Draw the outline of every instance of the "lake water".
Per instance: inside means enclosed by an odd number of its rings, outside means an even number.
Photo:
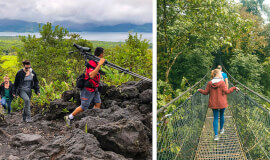
[[[120,42],[124,42],[128,37],[128,32],[69,32],[72,33],[80,34],[83,39],[99,41],[103,41]],[[12,32],[0,32],[0,36],[17,36],[21,35],[22,36],[26,36],[30,34],[31,35],[36,35],[36,37],[40,37],[40,35],[37,31],[37,33],[32,33],[24,32],[26,33]],[[137,32],[139,36],[141,34],[143,39],[148,39],[152,44],[152,33]],[[131,33],[134,34],[136,33]]]

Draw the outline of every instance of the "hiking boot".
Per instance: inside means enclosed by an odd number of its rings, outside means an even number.
[[[66,126],[69,127],[71,126],[71,118],[70,120],[69,116],[65,116],[64,119],[66,123]]]
[[[28,123],[30,123],[34,121],[30,118],[26,118],[25,122]]]
[[[224,128],[220,130],[220,134],[224,134]]]
[[[219,139],[218,135],[215,135],[214,140],[216,141],[220,140]]]

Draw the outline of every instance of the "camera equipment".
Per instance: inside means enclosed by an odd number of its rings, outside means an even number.
[[[141,79],[147,81],[152,82],[152,80],[143,76],[140,75],[128,70],[109,62],[106,60],[105,59],[104,65],[108,66],[109,67],[113,68],[120,71],[121,72],[126,73],[124,74],[129,74],[133,76]],[[87,59],[97,61],[95,62],[99,62],[100,58],[95,56],[91,54],[91,49],[87,47],[83,47],[74,43],[74,45],[73,46],[77,48],[80,52],[80,53],[86,60],[87,63]]]

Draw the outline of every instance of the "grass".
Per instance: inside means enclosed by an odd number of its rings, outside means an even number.
[[[4,56],[0,56],[0,63],[1,61],[0,68],[1,68],[0,73],[0,81],[2,81],[5,74],[8,74],[10,78],[11,81],[14,81],[15,80],[15,76],[18,70],[19,70],[18,65],[17,56],[6,55]]]
[[[19,36],[0,36],[0,40],[19,40]]]
[[[0,64],[1,68],[5,69],[10,68],[11,68],[17,65],[17,56],[13,56],[5,55],[4,57],[3,55],[0,59],[2,63],[3,60],[3,62],[4,63]]]

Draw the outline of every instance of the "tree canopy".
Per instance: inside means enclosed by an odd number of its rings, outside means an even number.
[[[230,0],[158,0],[157,5],[157,41],[158,69],[157,73],[158,80],[166,82],[171,85],[174,91],[181,88],[184,90],[202,78],[205,73],[209,72],[211,67],[216,68],[216,65],[223,63],[227,70],[242,83],[258,92],[270,97],[269,90],[270,77],[269,26],[268,22],[269,16],[269,6],[265,5],[263,0],[242,0],[238,3]],[[185,87],[180,87],[184,79],[185,83]],[[161,89],[158,85],[158,92],[162,93]],[[218,62],[220,57],[222,62]],[[174,92],[169,94],[176,95]]]

